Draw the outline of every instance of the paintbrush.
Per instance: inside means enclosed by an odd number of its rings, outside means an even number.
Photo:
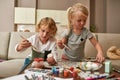
[[[65,44],[62,45],[69,50],[73,50],[70,48]],[[61,36],[62,35],[57,34],[60,38]]]
[[[31,45],[33,49],[34,48],[37,52],[37,48],[35,46]],[[21,35],[19,36],[23,39],[27,39]]]
[[[65,48],[68,48],[66,49],[70,50],[72,49],[67,46],[68,45],[63,44]]]

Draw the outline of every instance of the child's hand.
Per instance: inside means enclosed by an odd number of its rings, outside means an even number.
[[[102,63],[105,59],[102,53],[98,53],[96,57],[97,62],[98,62]]]
[[[59,48],[63,49],[64,48],[64,44],[63,46],[62,40],[58,40],[57,43],[57,44],[59,47]]]
[[[67,42],[67,39],[65,38],[61,39],[63,40],[58,40],[57,42],[58,46],[62,49],[64,48],[64,44],[68,43]]]
[[[66,44],[67,42],[67,38],[63,38],[62,40],[62,44]]]
[[[51,65],[55,65],[56,63],[56,62],[53,56],[51,55],[53,54],[49,54],[47,58],[47,62]]]
[[[28,40],[24,39],[23,41],[22,39],[22,42],[18,44],[17,51],[19,51],[25,48],[27,48],[31,46],[31,44]]]
[[[31,67],[36,68],[43,68],[44,66],[44,61],[39,61],[41,62],[36,61],[33,61],[32,65],[31,63]]]

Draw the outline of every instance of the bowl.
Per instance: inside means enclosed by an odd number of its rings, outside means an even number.
[[[99,70],[102,66],[102,64],[101,63],[93,62],[80,62],[80,66],[79,64],[80,69],[85,70],[94,70],[92,71],[96,70]]]

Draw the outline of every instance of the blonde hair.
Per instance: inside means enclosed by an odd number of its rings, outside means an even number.
[[[39,32],[39,30],[41,27],[42,26],[47,26],[52,32],[52,34],[54,37],[57,31],[57,27],[55,22],[52,18],[48,17],[44,17],[46,18],[42,18],[38,24],[37,23],[36,31]]]
[[[67,10],[68,20],[68,27],[69,31],[71,28],[71,19],[74,13],[78,11],[82,12],[83,15],[87,17],[88,15],[88,10],[84,5],[80,3],[76,3],[76,4],[71,7],[70,6]]]

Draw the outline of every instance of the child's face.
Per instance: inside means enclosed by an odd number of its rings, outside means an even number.
[[[39,30],[39,36],[42,43],[46,43],[51,36],[51,34],[52,36],[51,31],[47,26],[44,25],[43,24]]]
[[[71,22],[73,26],[74,29],[80,29],[81,30],[84,26],[86,24],[87,16],[86,16],[82,13],[79,11],[78,11],[74,13],[72,17]]]

